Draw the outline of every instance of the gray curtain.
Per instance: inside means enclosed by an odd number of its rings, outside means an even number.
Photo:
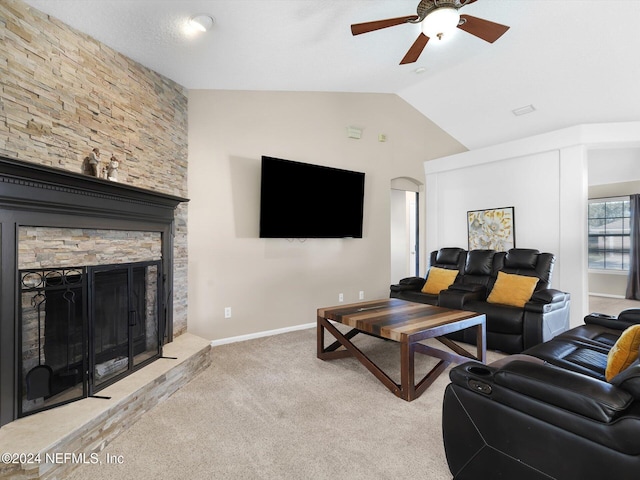
[[[630,195],[630,261],[628,281],[626,293],[626,299],[640,300],[640,194]]]

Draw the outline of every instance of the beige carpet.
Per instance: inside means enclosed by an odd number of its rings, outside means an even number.
[[[444,454],[441,431],[441,410],[443,391],[448,382],[448,370],[419,398],[409,403],[396,397],[353,358],[324,361],[316,359],[315,328],[213,348],[212,366],[167,400],[152,410],[109,445],[100,455],[101,465],[81,465],[70,479],[276,479],[380,479],[421,478],[430,480],[451,479]],[[399,344],[359,335],[354,342],[393,377],[398,380]],[[425,372],[436,360],[417,354],[417,373]],[[122,464],[107,464],[107,455],[122,459]],[[502,356],[489,351],[489,362]]]

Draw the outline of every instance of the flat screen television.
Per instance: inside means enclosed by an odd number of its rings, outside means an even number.
[[[364,173],[263,156],[262,161],[260,205],[260,238],[342,238],[347,237],[362,238],[363,224]]]

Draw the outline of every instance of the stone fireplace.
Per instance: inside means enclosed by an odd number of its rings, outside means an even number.
[[[162,356],[162,346],[173,339],[172,305],[174,209],[186,199],[53,168],[0,157],[0,235],[2,250],[0,262],[2,296],[0,332],[0,426],[18,418],[98,393],[102,389]]]

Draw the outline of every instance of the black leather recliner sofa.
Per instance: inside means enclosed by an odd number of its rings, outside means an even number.
[[[455,480],[490,478],[534,480],[581,480],[611,478],[626,480],[636,479],[640,474],[640,363],[638,359],[607,382],[605,376],[608,353],[624,330],[631,325],[640,324],[640,308],[622,311],[617,318],[595,313],[585,317],[585,325],[574,328],[549,341],[486,366],[476,362],[468,362],[450,370],[451,383],[446,387],[443,405],[443,435],[447,461]]]
[[[550,253],[541,253],[537,250],[516,248],[503,253],[492,250],[475,250],[467,251],[457,248],[444,248],[431,253],[430,267],[436,266],[441,268],[458,269],[459,273],[451,286],[437,295],[421,293],[427,278],[409,277],[390,287],[390,297],[450,308],[477,312],[486,314],[487,348],[510,353],[518,353],[530,347],[550,339],[566,330],[569,326],[570,294],[550,288],[555,256]],[[535,277],[539,279],[532,296],[522,307],[491,303],[487,299],[496,281],[499,272]],[[450,335],[451,338],[469,343],[475,343],[475,333],[463,331]]]

